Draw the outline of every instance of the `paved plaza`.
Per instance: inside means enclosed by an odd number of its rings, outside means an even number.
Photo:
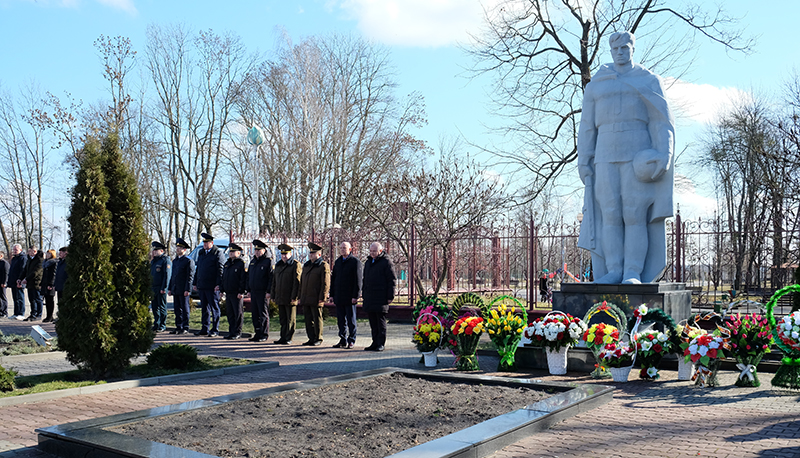
[[[691,382],[677,381],[676,371],[662,371],[662,381],[640,383],[633,372],[629,383],[617,384],[607,380],[602,383],[616,386],[613,402],[564,421],[547,431],[531,436],[496,453],[493,458],[568,457],[783,457],[800,457],[800,391],[773,389],[769,383],[773,374],[761,373],[762,388],[738,388],[733,385],[736,373],[721,372],[722,387],[710,389],[695,388]],[[319,347],[305,347],[298,344],[288,346],[159,333],[155,343],[181,342],[194,346],[203,354],[279,362],[281,367],[159,385],[72,396],[52,400],[0,407],[0,457],[51,457],[36,449],[36,428],[83,420],[226,394],[265,388],[298,381],[385,367],[422,369],[419,355],[410,340],[411,324],[390,323],[386,351],[378,353],[361,351],[369,342],[367,326],[360,328],[362,336],[353,350],[330,348],[337,341],[333,327],[324,329],[325,342]],[[480,355],[481,374],[509,376],[581,383],[598,383],[581,372],[555,377],[538,370],[509,374],[496,373],[497,356]],[[61,356],[15,363],[22,374],[70,368]],[[0,319],[0,330],[7,334],[30,334],[30,323]],[[437,371],[452,371],[453,356],[441,356]],[[38,323],[49,332],[54,333],[54,325]]]

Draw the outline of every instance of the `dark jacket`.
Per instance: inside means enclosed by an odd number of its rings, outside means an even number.
[[[212,246],[207,255],[202,248],[198,254],[194,281],[194,285],[203,290],[213,290],[216,286],[220,286],[222,279],[222,270],[226,261],[224,252],[216,246]]]
[[[314,261],[307,261],[303,266],[300,281],[300,289],[298,301],[298,305],[306,305],[321,306],[328,297],[330,286],[330,269],[329,264],[320,257]]]
[[[361,262],[356,256],[350,255],[346,260],[340,255],[334,263],[331,279],[330,295],[336,305],[352,305],[352,299],[358,299],[361,294],[363,271]]]
[[[53,296],[55,295],[55,288],[54,290],[57,263],[57,259],[49,259],[44,262],[43,269],[43,274],[41,284],[41,291],[42,295]]]
[[[383,253],[374,259],[369,258],[365,261],[363,271],[362,299],[363,309],[368,312],[379,312],[388,313],[389,305],[394,299],[396,278],[393,268],[393,262]]]
[[[182,295],[186,292],[191,292],[195,273],[195,263],[189,256],[177,256],[172,262],[172,272],[169,283],[168,290],[172,292],[173,295]]]
[[[16,281],[24,279],[24,271],[27,264],[27,255],[23,254],[19,254],[19,255],[12,257],[10,261],[10,268],[8,274],[8,281],[10,282],[10,286],[16,287]]]
[[[228,295],[234,295],[243,294],[246,292],[247,280],[247,273],[245,269],[244,261],[240,258],[229,258],[226,262],[223,268],[222,279],[220,286],[220,292],[226,293]]]
[[[272,271],[272,261],[267,255],[259,257],[253,257],[250,262],[248,269],[248,281],[247,290],[255,292],[263,293],[271,291],[273,274]]]
[[[0,285],[7,285],[9,277],[10,263],[3,258],[0,262]],[[2,291],[0,294],[4,294]]]
[[[151,285],[153,291],[166,291],[168,288],[171,270],[171,263],[167,255],[163,254],[160,256],[154,257],[151,263],[151,275],[152,281]]]
[[[299,292],[299,285],[301,273],[301,265],[293,258],[290,258],[286,263],[282,259],[277,262],[273,274],[273,280],[271,290],[271,299],[278,305],[289,305],[298,298]]]
[[[40,249],[33,257],[28,260],[20,277],[20,280],[27,280],[26,289],[40,289],[43,272],[43,253]]]
[[[66,258],[58,260],[56,270],[54,287],[57,292],[63,292],[67,278],[66,263]]]

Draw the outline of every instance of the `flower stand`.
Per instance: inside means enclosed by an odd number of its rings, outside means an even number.
[[[622,367],[609,367],[608,370],[614,382],[628,382],[629,375],[632,368],[632,366],[626,366]]]
[[[563,375],[567,373],[567,353],[570,346],[562,346],[560,350],[556,351],[547,348],[545,349],[547,357],[548,367],[550,374],[555,375]]]
[[[480,335],[474,335],[460,334],[457,336],[458,346],[458,356],[456,362],[456,369],[462,371],[475,371],[480,370],[476,354],[478,344],[480,339]]]
[[[690,362],[686,362],[682,356],[678,356],[678,380],[682,380],[686,381],[691,380],[692,376],[694,372],[694,364]]]
[[[438,350],[427,352],[422,352],[425,367],[436,367],[438,360]]]
[[[764,353],[760,353],[754,356],[746,357],[741,358],[737,357],[737,368],[739,369],[740,373],[735,382],[735,385],[741,387],[759,387],[761,384],[757,372],[757,367],[764,355]]]

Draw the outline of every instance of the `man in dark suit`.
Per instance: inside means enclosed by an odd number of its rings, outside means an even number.
[[[222,269],[226,261],[224,252],[214,245],[214,237],[207,233],[202,233],[203,247],[198,254],[194,282],[194,288],[199,294],[202,311],[202,329],[194,335],[206,335],[214,338],[220,334],[218,329],[220,314],[220,290],[219,286],[222,279]]]
[[[353,349],[355,343],[357,330],[356,323],[356,305],[361,294],[362,280],[362,263],[357,257],[351,255],[352,248],[350,242],[342,242],[340,246],[340,255],[334,263],[331,278],[330,298],[328,302],[333,302],[336,306],[339,342],[332,347],[337,348]]]
[[[172,262],[172,273],[169,284],[168,290],[168,294],[173,296],[173,305],[175,317],[176,329],[170,332],[172,334],[189,334],[190,297],[195,271],[195,264],[193,260],[186,255],[190,246],[181,238],[176,238],[176,256]]]
[[[62,301],[63,294],[67,278],[66,267],[66,259],[68,252],[68,247],[63,247],[59,249],[58,256],[58,263],[56,269],[56,273],[54,289],[55,289],[57,295],[57,299],[59,303]]]
[[[27,263],[27,256],[22,253],[22,247],[19,243],[12,246],[11,252],[9,276],[9,281],[8,286],[10,287],[12,295],[12,300],[14,304],[14,315],[11,317],[19,320],[24,320],[25,308],[24,289],[21,285],[21,279]]]
[[[252,242],[255,255],[250,262],[248,270],[248,290],[250,294],[251,302],[251,314],[255,332],[254,336],[248,340],[258,342],[262,342],[267,340],[269,332],[269,312],[270,292],[272,284],[272,269],[271,258],[266,255],[267,251],[267,247],[265,243],[257,239]]]
[[[169,258],[165,254],[166,246],[157,240],[151,243],[153,248],[152,253],[153,257],[151,262],[152,294],[151,307],[154,317],[153,331],[158,332],[162,332],[166,330],[167,306],[166,308],[167,293],[170,276],[171,264]]]
[[[244,263],[241,257],[242,248],[234,243],[230,243],[228,252],[229,258],[223,266],[222,280],[220,284],[219,291],[225,294],[226,307],[229,326],[229,334],[224,338],[229,340],[240,339],[243,325],[243,299],[246,292],[247,284],[247,274]]]
[[[29,302],[31,306],[30,314],[24,321],[40,321],[43,310],[43,297],[41,293],[41,284],[43,273],[44,253],[32,244],[28,249],[28,259],[20,278],[22,287],[27,289]]]
[[[362,297],[364,310],[367,312],[372,333],[372,344],[364,349],[368,351],[383,351],[385,346],[387,327],[386,318],[389,308],[389,304],[394,300],[396,278],[391,260],[385,255],[382,244],[375,242],[369,248],[370,257],[365,263],[363,271]]]
[[[8,304],[6,296],[6,286],[8,282],[8,276],[10,268],[10,264],[4,258],[4,253],[0,252],[0,317],[8,317]]]

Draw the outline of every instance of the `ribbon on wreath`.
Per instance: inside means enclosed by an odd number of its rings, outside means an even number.
[[[707,366],[698,365],[695,373],[690,380],[694,381],[699,378],[701,386],[706,386],[707,380],[710,375],[712,371]]]
[[[741,372],[738,378],[743,380],[746,376],[750,382],[754,382],[754,375],[756,368],[753,364],[746,365],[742,363],[737,363],[737,367]]]

